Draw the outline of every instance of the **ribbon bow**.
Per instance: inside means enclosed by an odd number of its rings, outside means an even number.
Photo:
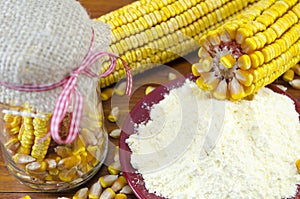
[[[112,53],[100,51],[92,52],[92,48],[94,41],[94,31],[92,28],[92,37],[88,52],[81,64],[71,72],[68,76],[61,80],[57,82],[49,84],[39,85],[18,85],[0,81],[0,85],[7,87],[7,88],[24,92],[40,92],[55,89],[63,85],[63,89],[58,97],[56,102],[51,120],[50,132],[45,136],[42,140],[50,136],[59,144],[69,144],[73,142],[78,135],[80,127],[80,123],[82,118],[83,104],[83,97],[81,93],[77,87],[77,82],[79,75],[83,74],[89,77],[94,78],[100,78],[105,77],[112,73],[116,69],[117,59],[120,59],[125,68],[127,79],[126,95],[131,95],[132,91],[132,75],[130,69],[125,61],[120,57]],[[59,126],[66,114],[72,98],[73,93],[74,95],[74,104],[70,126],[68,134],[66,138],[62,139],[59,133]],[[90,68],[92,65],[102,57],[109,55],[111,63],[109,67],[103,74],[99,75],[91,71]]]

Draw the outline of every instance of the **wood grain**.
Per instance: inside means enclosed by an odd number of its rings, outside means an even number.
[[[162,66],[156,68],[134,77],[135,90],[133,95],[128,102],[122,97],[113,96],[113,101],[103,102],[104,113],[106,117],[114,105],[122,106],[122,114],[118,124],[111,123],[106,120],[105,123],[108,132],[116,128],[121,127],[128,111],[133,108],[136,103],[144,96],[144,90],[147,85],[159,85],[169,80],[167,79],[169,72],[177,73],[177,75],[187,75],[190,71],[191,63],[198,61],[197,53],[195,52],[183,58],[178,59]],[[62,193],[43,193],[29,188],[22,184],[11,175],[9,173],[5,166],[2,157],[0,157],[0,199],[16,199],[28,194],[34,199],[46,198],[51,199],[64,196],[71,198],[77,189]],[[80,0],[80,2],[86,9],[90,15],[90,16],[94,18],[133,2],[133,0],[109,0],[111,1],[103,0]],[[89,186],[101,176],[107,173],[107,168],[106,166],[112,157],[112,153],[109,153],[105,164],[97,174],[87,183],[82,186]],[[291,88],[285,83],[277,79],[276,83],[282,84],[288,86],[288,91],[300,101],[300,92]],[[112,149],[118,144],[118,140],[114,139],[110,139],[110,148]],[[137,198],[132,195],[128,197],[131,199]]]

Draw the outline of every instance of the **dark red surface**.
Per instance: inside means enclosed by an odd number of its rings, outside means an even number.
[[[136,105],[132,110],[123,127],[122,132],[120,138],[120,159],[123,173],[134,192],[136,196],[140,199],[162,199],[164,198],[154,195],[156,194],[149,193],[144,184],[143,178],[132,166],[130,162],[130,158],[131,152],[128,146],[125,141],[130,135],[135,133],[134,128],[134,124],[139,124],[142,122],[148,122],[149,118],[150,109],[145,107],[150,107],[154,104],[158,103],[160,100],[164,99],[164,95],[168,93],[172,88],[178,87],[184,83],[185,78],[179,78],[157,88],[146,96],[140,101]],[[274,91],[278,93],[286,95],[292,99],[295,103],[296,109],[300,115],[300,103],[294,97],[278,88],[276,85],[272,85],[267,86]],[[300,187],[299,185],[297,194],[293,199],[300,199]],[[192,79],[195,78],[190,75],[186,78]]]

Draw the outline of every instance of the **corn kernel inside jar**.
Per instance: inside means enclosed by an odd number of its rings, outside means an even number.
[[[22,107],[13,107],[5,105],[0,106],[2,119],[0,127],[3,131],[1,139],[2,147],[2,152],[6,160],[9,171],[23,182],[33,188],[42,189],[49,191],[57,191],[75,187],[83,183],[95,174],[102,164],[105,158],[107,150],[107,135],[103,126],[103,117],[102,112],[98,113],[93,112],[85,107],[83,114],[79,133],[75,140],[69,144],[57,144],[49,135],[52,113],[42,113],[34,111],[30,105],[26,104]],[[59,133],[62,139],[66,138],[69,131],[72,113],[67,113],[60,124]]]

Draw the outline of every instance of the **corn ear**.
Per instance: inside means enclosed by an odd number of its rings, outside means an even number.
[[[300,53],[300,23],[299,19],[300,5],[299,1],[295,0],[262,0],[248,7],[245,11],[215,30],[208,33],[199,39],[201,50],[199,53],[200,58],[199,63],[194,64],[192,67],[193,74],[198,77],[196,82],[200,88],[211,91],[214,97],[221,99],[239,100],[254,93],[264,86],[271,83],[280,76],[287,71],[285,77],[287,81],[293,80],[293,70],[288,71],[299,62],[300,58],[299,51]],[[205,64],[203,60],[206,60]]]
[[[221,0],[223,1],[208,0],[204,1],[200,0],[179,0],[181,1],[169,0],[164,1],[158,0],[144,0],[142,1],[137,1],[100,17],[94,20],[104,22],[108,24],[112,27],[112,38],[109,51],[120,55],[129,65],[133,74],[140,73],[151,68],[170,61],[187,54],[195,50],[199,47],[199,37],[210,30],[215,29],[234,16],[243,11],[250,5],[258,0]],[[118,81],[125,76],[125,71],[120,61],[119,61],[113,74],[101,79],[100,86],[105,87]],[[101,70],[102,73],[108,69],[109,63],[105,62]]]

